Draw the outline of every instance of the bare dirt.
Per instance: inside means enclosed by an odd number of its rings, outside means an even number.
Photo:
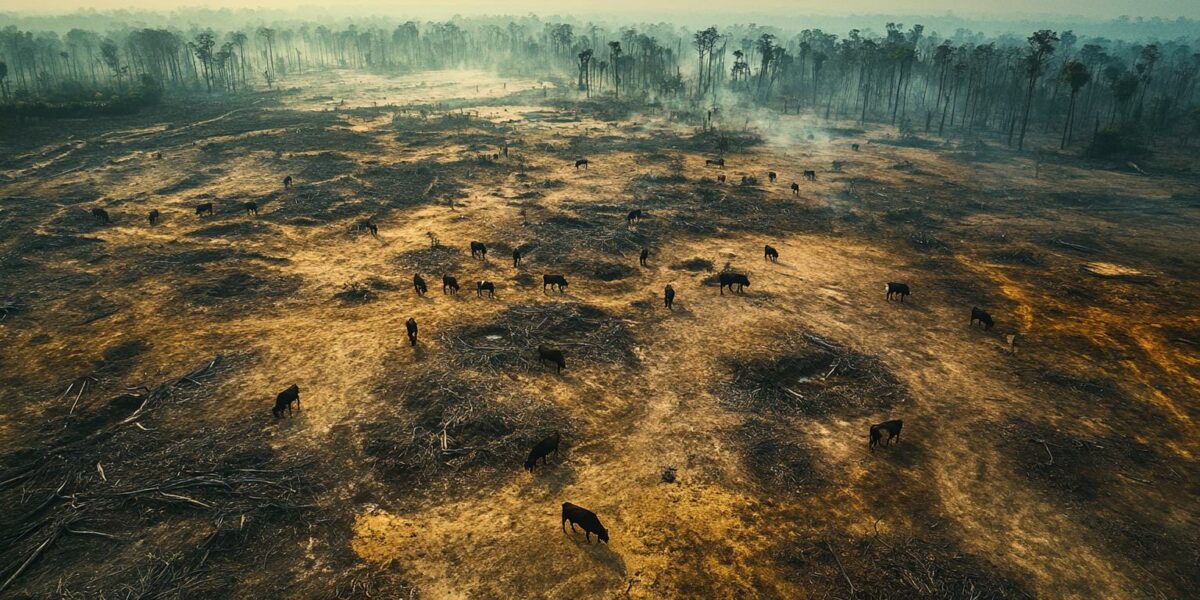
[[[390,78],[342,73],[288,82],[293,88],[226,103],[195,101],[121,118],[27,124],[0,164],[0,407],[0,586],[17,597],[349,597],[1182,598],[1200,587],[1200,311],[1200,204],[1194,160],[1163,146],[1141,175],[1063,155],[1042,166],[999,145],[897,143],[891,131],[727,107],[716,135],[684,113],[581,100],[549,84],[468,71]],[[559,528],[565,500],[594,510],[611,533],[610,545],[591,544]],[[531,475],[520,467],[531,445],[557,430],[564,448]],[[900,443],[868,452],[867,426],[896,417],[905,423]],[[270,415],[276,393],[295,382],[301,388],[301,410],[279,420]],[[715,274],[728,267],[749,275],[745,294],[719,294]],[[560,374],[538,363],[534,347],[561,346],[569,366]],[[884,300],[885,282],[906,281],[914,292],[903,304]],[[972,305],[991,312],[995,329],[967,325]],[[548,272],[569,278],[565,292],[542,290]],[[418,321],[421,342],[410,348],[403,322]],[[456,275],[462,292],[442,294],[441,275]],[[495,282],[495,299],[475,295],[476,281]],[[667,283],[678,293],[674,312],[661,306]],[[469,241],[488,244],[487,260],[470,257]],[[378,238],[354,229],[363,218],[378,224]],[[425,298],[411,289],[416,272],[430,283]],[[762,260],[764,243],[779,249],[778,263]],[[649,215],[633,226],[624,217],[636,207]],[[202,202],[214,202],[212,217],[193,214]],[[93,206],[107,209],[111,224],[91,217]],[[716,154],[727,159],[723,171],[703,162]]]

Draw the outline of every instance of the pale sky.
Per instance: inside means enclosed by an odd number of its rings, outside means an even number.
[[[933,15],[951,12],[963,16],[1001,16],[1075,15],[1098,19],[1106,19],[1126,15],[1131,17],[1200,18],[1200,0],[843,0],[837,3],[826,0],[755,0],[751,3],[703,0],[593,0],[581,2],[576,0],[349,0],[341,2],[302,0],[187,0],[180,2],[161,0],[0,0],[0,11],[29,11],[41,13],[69,12],[82,8],[105,10],[125,8],[165,11],[186,7],[224,8],[258,8],[292,10],[309,6],[352,13],[433,17],[449,16],[455,14],[521,14],[533,12],[540,15],[563,14],[659,14],[711,12],[736,15],[739,10],[756,14],[778,13],[790,16],[854,14]]]

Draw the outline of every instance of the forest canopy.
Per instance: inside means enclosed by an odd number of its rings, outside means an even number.
[[[158,100],[160,93],[234,94],[286,85],[288,76],[309,70],[348,69],[400,74],[435,69],[475,68],[568,81],[587,96],[600,95],[628,101],[686,101],[693,109],[729,101],[746,102],[783,111],[809,111],[817,116],[894,124],[904,135],[920,132],[963,135],[992,132],[1021,148],[1031,127],[1060,133],[1063,147],[1098,131],[1190,134],[1200,127],[1196,88],[1200,65],[1200,45],[1195,37],[1143,42],[1080,36],[1070,30],[1039,29],[1029,32],[988,35],[960,28],[948,36],[916,23],[886,23],[881,33],[868,28],[837,32],[737,23],[695,30],[669,23],[618,25],[551,21],[532,16],[517,18],[483,17],[424,22],[371,19],[238,24],[228,11],[212,12],[214,25],[134,27],[113,16],[96,20],[108,29],[23,30],[11,24],[0,31],[0,91],[6,114],[70,115],[89,105],[101,112],[118,112]],[[1175,31],[1195,31],[1194,22],[1172,21]]]

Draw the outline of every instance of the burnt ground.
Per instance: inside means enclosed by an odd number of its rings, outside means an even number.
[[[1164,141],[1140,167],[1148,174],[1059,153],[1041,167],[997,142],[898,141],[893,131],[729,107],[730,124],[706,133],[684,111],[664,112],[540,91],[540,84],[481,73],[419,74],[444,85],[414,88],[412,79],[342,73],[290,81],[286,91],[164,105],[131,117],[25,124],[4,145],[0,172],[0,399],[0,539],[0,590],[16,597],[455,597],[1174,598],[1192,596],[1200,581],[1197,445],[1200,389],[1200,199],[1195,159]],[[558,527],[564,500],[594,509],[611,532],[611,545],[588,545]],[[520,467],[530,446],[555,430],[564,438],[560,454],[531,475]],[[905,421],[901,443],[868,452],[867,426],[894,417]],[[294,382],[301,387],[301,409],[279,420],[270,416],[275,394]],[[747,293],[718,295],[715,274],[726,268],[749,274]],[[560,375],[536,360],[539,343],[563,348],[569,365]],[[884,301],[885,282],[906,281],[914,292],[904,303]],[[972,305],[992,312],[995,329],[967,326]],[[720,153],[727,161],[723,186],[703,160]],[[542,290],[547,272],[568,277],[565,292]],[[794,196],[787,186],[806,168],[819,173]],[[402,325],[413,316],[421,341],[410,348]],[[679,293],[673,313],[661,307],[667,283]],[[442,294],[444,274],[459,278],[459,295]],[[497,284],[495,299],[474,294],[484,278]],[[470,240],[488,244],[487,259],[470,257]],[[425,298],[411,290],[415,272],[430,284]],[[378,224],[379,237],[355,229],[363,218]],[[762,260],[764,243],[780,250],[779,263]],[[648,214],[638,225],[624,221],[634,207]],[[105,207],[113,223],[94,220],[92,207]],[[193,214],[202,202],[214,202],[212,217]],[[144,217],[154,207],[164,216],[153,228]],[[418,114],[438,101],[451,109]],[[491,158],[507,140],[511,156]]]

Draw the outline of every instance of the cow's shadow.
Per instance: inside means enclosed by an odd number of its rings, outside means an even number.
[[[595,563],[602,565],[624,579],[627,575],[627,568],[623,557],[610,547],[608,543],[600,542],[593,534],[590,545],[586,540],[583,530],[577,527],[578,531],[572,532],[569,525],[564,535],[570,538],[577,551],[587,553]]]

